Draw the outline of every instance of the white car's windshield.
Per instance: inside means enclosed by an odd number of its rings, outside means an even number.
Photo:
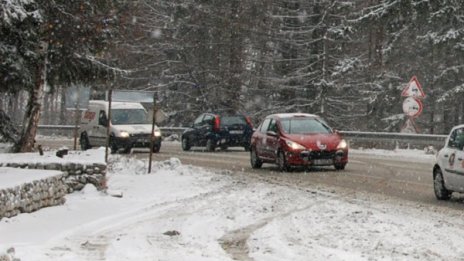
[[[333,131],[326,124],[319,120],[314,118],[289,118],[287,119],[282,119],[281,124],[284,132],[290,134],[302,134],[323,133],[327,134]]]
[[[111,120],[112,124],[117,125],[138,124],[148,124],[150,123],[148,119],[146,111],[142,109],[113,109],[111,110],[112,114],[112,119]]]

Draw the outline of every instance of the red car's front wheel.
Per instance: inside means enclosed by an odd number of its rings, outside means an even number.
[[[336,170],[344,170],[346,165],[346,163],[337,163],[335,164],[334,165],[334,166]]]
[[[290,170],[290,166],[288,164],[287,160],[283,151],[281,150],[278,151],[277,160],[277,164],[280,171],[288,171]]]
[[[255,148],[251,148],[250,153],[250,162],[253,169],[256,169],[261,168],[261,167],[263,163],[259,158],[259,156],[258,156]]]

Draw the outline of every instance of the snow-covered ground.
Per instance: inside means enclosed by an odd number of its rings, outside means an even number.
[[[245,173],[232,173],[228,171],[210,170],[183,164],[176,158],[154,164],[152,173],[147,175],[147,162],[118,155],[111,155],[110,161],[108,193],[97,192],[90,184],[81,191],[68,195],[64,205],[0,220],[0,254],[12,247],[16,252],[9,255],[24,260],[219,260],[293,261],[302,260],[462,260],[464,255],[464,219],[461,211],[419,205],[361,193],[334,194],[330,188],[315,187],[303,189],[264,182],[257,178],[251,178]],[[410,157],[429,159],[429,155],[424,155],[422,150]],[[412,152],[397,151],[395,155],[402,157]],[[380,155],[390,155],[387,151],[374,151]],[[0,153],[0,159],[8,156]]]

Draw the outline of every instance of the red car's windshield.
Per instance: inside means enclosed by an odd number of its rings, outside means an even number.
[[[281,120],[281,125],[283,129],[282,131],[289,134],[306,134],[321,133],[325,134],[332,133],[331,128],[327,126],[324,122],[314,118],[309,118],[303,117],[305,118],[289,118]]]

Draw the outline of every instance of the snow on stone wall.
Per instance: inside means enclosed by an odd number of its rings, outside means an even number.
[[[58,163],[0,163],[0,167],[18,168],[26,170],[30,172],[36,170],[57,170],[59,174],[50,177],[46,177],[39,179],[33,179],[24,182],[18,185],[11,185],[10,187],[0,186],[0,219],[4,217],[11,217],[21,213],[29,213],[45,207],[63,204],[65,200],[64,197],[67,193],[80,190],[88,183],[93,184],[97,189],[101,190],[106,188],[106,165],[99,163],[79,164],[81,163],[66,163],[62,164]]]

